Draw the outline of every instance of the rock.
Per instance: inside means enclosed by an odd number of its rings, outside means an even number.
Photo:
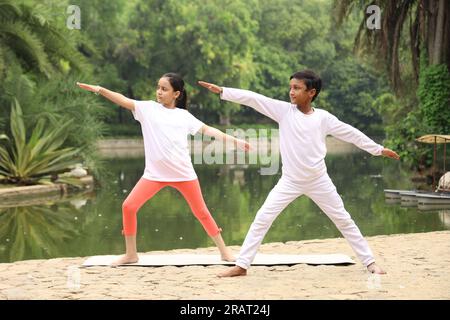
[[[441,189],[446,190],[450,190],[450,171],[448,172],[447,172],[439,179],[438,188]]]
[[[70,171],[69,175],[73,177],[79,178],[87,176],[87,171],[83,168],[82,168],[81,164],[77,164],[75,168]]]

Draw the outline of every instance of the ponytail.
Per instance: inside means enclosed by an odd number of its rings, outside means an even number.
[[[187,111],[187,94],[186,89],[183,88],[179,96],[176,100],[176,107],[182,109],[186,109]]]
[[[184,81],[179,74],[173,73],[167,73],[162,76],[163,77],[168,78],[169,82],[174,90],[175,91],[180,91],[180,94],[175,103],[177,108],[184,109],[188,110],[187,109],[187,93],[185,89],[185,85]]]

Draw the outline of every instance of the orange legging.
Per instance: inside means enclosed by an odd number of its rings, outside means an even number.
[[[122,207],[123,219],[123,229],[122,234],[126,236],[136,235],[137,229],[137,212],[142,205],[148,200],[152,198],[158,191],[167,186],[170,186],[176,189],[183,195],[197,219],[199,220],[209,236],[214,236],[218,234],[220,230],[211,215],[204,201],[201,191],[198,179],[190,181],[174,182],[165,182],[153,181],[143,178],[141,178],[123,203]]]

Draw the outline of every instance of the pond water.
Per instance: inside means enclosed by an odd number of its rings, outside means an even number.
[[[121,204],[143,173],[144,157],[122,158],[104,159],[108,175],[101,177],[93,192],[66,199],[35,205],[0,208],[0,263],[31,259],[39,259],[114,254],[122,254],[125,248],[121,234],[122,225]],[[421,211],[414,207],[407,208],[396,205],[390,205],[385,202],[383,189],[414,189],[410,179],[411,174],[400,162],[380,157],[373,157],[363,152],[340,152],[326,156],[326,160],[329,173],[344,201],[345,206],[365,236],[382,235],[400,233],[415,233],[450,229],[450,210]],[[223,228],[223,238],[228,245],[241,245],[256,212],[280,177],[280,173],[273,175],[260,175],[260,166],[207,165],[195,165],[206,203],[219,226]],[[139,252],[213,246],[212,242],[181,196],[175,189],[165,188],[142,207],[138,214],[138,230],[137,241]],[[263,242],[280,242],[341,237],[339,231],[320,209],[307,197],[300,197],[286,208],[274,223]]]

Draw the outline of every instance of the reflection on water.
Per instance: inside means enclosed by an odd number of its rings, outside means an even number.
[[[450,210],[446,209],[448,210],[440,210],[439,213],[439,217],[440,219],[443,223],[446,229],[450,229]]]
[[[0,235],[1,243],[0,248],[1,262],[15,261],[33,258],[50,258],[65,255],[66,251],[64,244],[72,241],[80,235],[80,231],[76,224],[79,216],[76,211],[67,203],[55,205],[48,205],[30,206],[0,209]]]
[[[107,159],[109,177],[101,177],[96,193],[70,199],[50,200],[45,203],[22,207],[0,208],[0,262],[9,262],[18,260],[108,254],[122,254],[124,247],[121,232],[122,227],[121,204],[143,173],[144,158]],[[396,205],[390,205],[385,202],[383,189],[414,189],[409,180],[410,173],[398,162],[387,159],[374,157],[364,153],[331,154],[327,158],[328,171],[344,201],[346,207],[365,236],[384,234],[423,232],[450,229],[450,218],[447,210],[437,210],[421,211],[414,207],[407,208]],[[281,175],[260,175],[258,165],[200,165],[195,166],[207,205],[219,226],[223,228],[223,236],[227,244],[240,246],[257,211]],[[181,195],[175,189],[165,188],[142,207],[138,214],[138,248],[140,252],[158,250],[205,247],[214,245],[191,212]],[[264,241],[271,242],[336,237],[341,236],[337,229],[312,201],[305,197],[301,197],[289,205],[273,224]]]

